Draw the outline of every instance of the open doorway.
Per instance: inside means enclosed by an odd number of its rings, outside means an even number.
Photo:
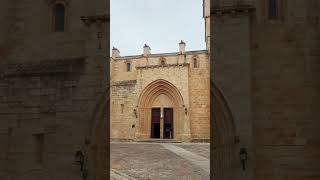
[[[151,138],[160,138],[160,108],[152,108],[151,127]]]
[[[173,108],[164,108],[164,124],[163,128],[164,126],[163,137],[165,139],[173,139]]]

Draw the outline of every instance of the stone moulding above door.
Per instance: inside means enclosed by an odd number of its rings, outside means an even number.
[[[72,0],[43,0],[49,5],[51,5],[52,4],[61,2],[65,4],[65,5],[69,5],[71,1]]]

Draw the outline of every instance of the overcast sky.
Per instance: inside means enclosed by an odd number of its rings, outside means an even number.
[[[178,44],[182,39],[186,44],[186,51],[205,49],[205,38],[202,0],[111,0],[111,39],[110,46],[118,48],[121,56],[134,55],[138,55],[143,54],[143,47],[146,42],[151,48],[151,53],[159,53],[178,52]]]

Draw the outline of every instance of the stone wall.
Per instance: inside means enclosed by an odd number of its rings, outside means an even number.
[[[320,179],[320,170],[318,165],[319,159],[319,142],[320,136],[318,132],[320,127],[317,115],[320,107],[319,84],[320,57],[319,12],[320,5],[318,1],[285,1],[286,5],[283,11],[284,16],[281,20],[272,21],[268,20],[263,13],[263,4],[257,7],[257,19],[259,20],[256,25],[254,57],[252,64],[253,101],[254,107],[253,115],[255,120],[253,126],[254,130],[255,154],[256,163],[255,171],[256,179],[297,179],[301,180],[306,179]]]
[[[86,41],[90,38],[95,38],[96,36],[92,37],[83,34],[91,33],[81,24],[80,16],[91,14],[95,14],[95,3],[92,3],[84,1],[74,1],[66,0],[67,4],[66,9],[66,31],[63,33],[57,33],[53,32],[52,21],[52,14],[50,14],[52,7],[51,1],[38,0],[34,2],[24,1],[15,1],[13,13],[15,13],[13,22],[11,27],[10,40],[15,42],[14,47],[12,50],[10,61],[16,61],[20,62],[25,61],[39,61],[43,59],[71,58],[75,57],[88,55],[86,44]]]
[[[66,59],[58,61],[43,61],[39,63],[17,64],[3,66],[1,82],[1,94],[0,111],[2,144],[6,146],[2,149],[3,157],[2,162],[8,166],[2,166],[1,170],[5,178],[22,179],[26,177],[32,177],[37,178],[40,173],[44,179],[52,178],[56,179],[70,177],[70,169],[74,169],[77,167],[72,164],[72,154],[83,144],[84,136],[88,131],[86,128],[92,115],[92,109],[97,98],[93,98],[95,94],[99,94],[99,80],[94,76],[87,74],[85,79],[90,78],[91,85],[83,78],[86,71],[85,62],[86,58],[70,60]],[[42,143],[43,149],[40,153],[38,148],[39,144],[35,138],[40,135],[44,137]],[[52,173],[57,171],[57,167],[61,168],[58,175]],[[40,163],[36,161],[39,156],[43,159]],[[77,178],[77,172],[72,175]],[[67,161],[61,161],[64,157]]]
[[[212,77],[223,93],[234,117],[236,132],[240,139],[235,153],[239,156],[240,147],[246,147],[248,152],[247,171],[235,168],[241,166],[240,161],[235,162],[234,167],[225,171],[222,178],[226,179],[228,174],[233,173],[237,179],[319,179],[319,169],[316,162],[319,162],[319,135],[317,131],[320,127],[317,121],[317,109],[319,109],[319,55],[319,1],[278,1],[278,18],[270,20],[267,13],[268,1],[240,1],[234,4],[230,1],[213,1],[217,4],[221,2],[220,8],[216,9],[212,7],[211,28],[213,36],[212,40],[211,72]],[[213,160],[220,163],[221,157]],[[233,130],[229,129],[221,129],[221,131]],[[217,132],[214,136],[220,136]],[[254,6],[250,6],[243,6],[249,4]]]
[[[247,148],[248,153],[252,154],[252,114],[251,93],[251,73],[250,40],[250,16],[243,14],[239,14],[236,16],[232,16],[228,14],[223,15],[210,17],[213,22],[211,22],[212,26],[211,25],[213,40],[212,38],[211,69],[211,78],[222,95],[229,107],[233,118],[232,118],[235,129],[224,129],[225,127],[221,126],[217,131],[215,135],[216,136],[220,136],[225,131],[235,130],[234,135],[238,136],[240,140],[239,146]],[[241,171],[239,161],[233,162],[236,160],[228,159],[232,162],[224,162],[227,163],[237,163],[233,165],[234,171],[232,174],[239,179],[248,179],[252,178],[252,174],[253,168],[250,160],[248,163],[247,173],[243,174]],[[234,141],[230,142],[222,142],[225,144],[216,144],[217,147],[226,148],[225,151],[227,151],[228,146],[233,145]],[[233,152],[238,154],[239,149],[236,149],[237,152]],[[224,109],[220,107],[216,107],[216,108]],[[222,139],[227,137],[219,137]],[[234,137],[229,139],[236,139]],[[218,132],[222,133],[219,135]]]
[[[106,143],[106,112],[96,119],[97,106],[100,109],[99,101],[105,100],[108,81],[107,72],[108,66],[105,53],[108,39],[107,25],[103,25],[101,30],[105,38],[102,42],[103,50],[98,52],[96,34],[98,29],[94,27],[85,27],[81,21],[80,16],[101,13],[100,9],[96,9],[96,4],[104,5],[104,14],[107,6],[104,2],[71,1],[67,0],[67,32],[54,33],[50,31],[49,1],[0,1],[1,10],[0,50],[3,46],[7,51],[6,56],[1,56],[0,70],[0,179],[40,179],[44,180],[77,179],[82,179],[79,165],[75,163],[74,156],[77,150],[82,150],[88,158],[89,168],[88,180],[106,176],[106,171],[101,172],[101,167],[105,168],[105,164],[95,162],[94,156],[103,158],[107,163],[107,146],[99,144],[96,139],[100,138]],[[100,126],[104,134],[95,129],[96,121],[101,122]]]
[[[137,93],[136,86],[137,82],[135,79],[130,81],[119,81],[111,83],[111,107],[110,105],[111,111],[111,140],[130,140],[134,138],[135,129],[131,126],[136,123],[136,118],[133,109],[136,109]]]
[[[205,36],[206,48],[209,52],[210,54],[210,36],[211,38],[210,29],[210,0],[203,0],[203,12],[204,10],[203,14],[205,23]]]
[[[194,68],[193,59],[197,56],[190,57],[187,62],[191,62],[189,68],[189,79],[188,77],[189,85],[189,112],[191,127],[190,125],[191,131],[191,138],[195,140],[200,139],[207,139],[210,135],[210,117],[209,113],[210,109],[210,99],[209,101],[210,93],[210,76],[209,67],[208,54],[202,54],[198,56],[199,64],[199,68]]]

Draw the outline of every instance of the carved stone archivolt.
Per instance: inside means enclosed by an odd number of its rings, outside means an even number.
[[[87,132],[86,139],[88,146],[87,152],[88,156],[88,175],[90,180],[94,180],[107,179],[106,175],[110,168],[109,159],[109,149],[110,149],[108,141],[109,137],[108,125],[110,121],[109,121],[110,95],[110,86],[107,86],[106,89],[97,102],[89,122]]]
[[[165,96],[169,103],[166,104],[171,105],[173,109],[174,119],[173,121],[174,125],[174,137],[177,139],[181,138],[185,134],[183,134],[186,121],[184,121],[185,116],[184,115],[184,101],[178,89],[174,85],[169,82],[165,80],[159,79],[151,83],[144,89],[139,98],[138,107],[138,114],[139,120],[136,135],[137,138],[142,139],[146,139],[150,137],[151,117],[151,110],[154,104],[159,104],[158,99],[159,96]]]

